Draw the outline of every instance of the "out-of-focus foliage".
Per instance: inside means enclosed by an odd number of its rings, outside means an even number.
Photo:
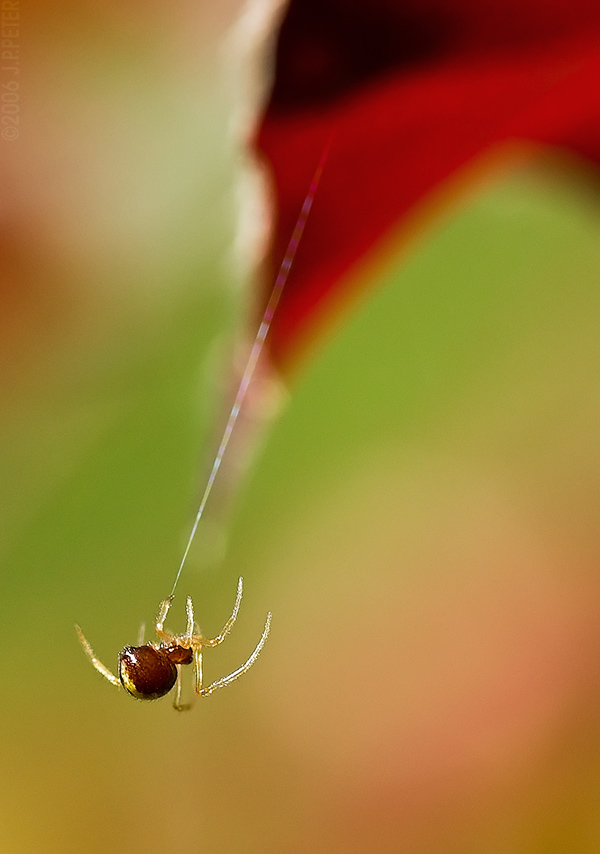
[[[492,0],[484,3],[465,0],[292,0],[281,30],[273,94],[261,127],[259,146],[272,165],[279,213],[273,251],[274,260],[282,256],[307,180],[327,140],[332,141],[327,173],[322,183],[319,202],[306,235],[304,253],[298,258],[274,325],[270,346],[275,359],[287,367],[348,297],[348,276],[355,284],[354,267],[390,233],[403,226],[406,237],[420,222],[422,210],[465,166],[515,143],[559,146],[597,166],[600,162],[600,6],[593,0]]]
[[[296,377],[288,404],[237,503],[225,563],[201,574],[197,559],[185,570],[172,611],[172,628],[184,627],[184,595],[192,593],[203,630],[214,634],[229,613],[239,573],[246,591],[240,618],[227,644],[205,657],[208,679],[231,671],[253,648],[269,607],[274,613],[272,637],[254,671],[184,716],[173,713],[168,699],[144,705],[115,690],[95,673],[78,647],[73,625],[77,619],[107,666],[169,592],[191,517],[201,444],[217,411],[215,339],[231,326],[231,243],[234,232],[233,169],[224,141],[235,98],[215,73],[211,52],[240,8],[225,5],[193,28],[196,7],[89,6],[28,6],[30,102],[6,186],[20,178],[29,192],[6,191],[8,283],[22,279],[4,315],[0,460],[4,702],[1,706],[0,848],[17,854],[156,850],[233,853],[329,852],[592,852],[598,848],[598,561],[599,398],[598,215],[588,172],[549,165],[489,173],[462,204],[438,219],[408,260],[403,234],[357,273],[363,298]]]

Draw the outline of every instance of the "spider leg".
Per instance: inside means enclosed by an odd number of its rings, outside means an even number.
[[[79,626],[75,625],[80,641],[85,652],[92,664],[100,674],[104,676],[107,680],[117,687],[121,686],[120,680],[107,668],[97,659],[93,650],[86,638],[84,636]]]
[[[212,639],[201,638],[201,642],[203,646],[214,647],[221,643],[230,632],[237,617],[242,597],[243,589],[243,579],[241,576],[238,581],[237,593],[235,602],[231,617],[228,620],[219,635]]]
[[[138,635],[138,641],[137,645],[141,647],[144,643],[145,629],[145,622],[141,622],[140,627],[140,629]]]
[[[176,665],[177,671],[176,693],[173,705],[174,709],[178,711],[183,711],[191,709],[192,705],[192,702],[181,704],[182,684],[182,670],[181,665]]]
[[[262,635],[254,651],[245,663],[240,667],[228,675],[214,682],[206,688],[202,688],[200,683],[200,688],[198,691],[198,682],[196,690],[200,696],[208,696],[216,690],[230,684],[250,669],[257,659],[269,635],[272,614],[269,611]]]
[[[188,596],[186,602],[186,607],[187,623],[185,637],[189,641],[194,633],[194,614],[192,600],[190,596]]]
[[[201,645],[194,648],[194,669],[195,691],[195,695],[201,695],[203,692],[202,686],[203,680],[203,670],[202,649]]]
[[[202,681],[202,651],[201,646],[193,646],[193,657],[195,688],[195,692],[190,702],[186,703],[181,703],[182,689],[182,665],[176,665],[177,671],[176,693],[173,705],[175,710],[180,711],[188,710],[192,708],[194,698],[201,693]],[[193,628],[193,612],[191,616],[191,624]],[[188,596],[188,600],[191,605],[191,601]],[[188,632],[190,624],[188,622]],[[188,612],[188,620],[190,616]]]
[[[164,629],[164,623],[173,600],[173,595],[162,601],[159,607],[159,612],[156,620],[155,629],[156,633],[160,640],[170,643],[174,641],[174,635],[170,632]]]

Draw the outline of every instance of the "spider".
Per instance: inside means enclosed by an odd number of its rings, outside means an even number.
[[[161,602],[155,626],[158,643],[150,642],[142,645],[142,637],[138,646],[125,646],[118,656],[118,678],[99,660],[77,624],[75,627],[84,650],[96,670],[115,686],[124,688],[129,694],[138,699],[154,700],[164,696],[176,685],[174,708],[179,711],[190,709],[193,703],[181,704],[182,685],[181,666],[194,664],[195,696],[208,696],[219,688],[229,685],[250,669],[258,657],[268,637],[272,614],[268,613],[262,635],[254,651],[243,665],[228,675],[215,681],[207,687],[203,687],[202,664],[202,647],[217,647],[230,632],[237,617],[243,593],[243,579],[239,578],[235,603],[232,613],[219,635],[211,639],[204,638],[195,620],[191,597],[187,597],[186,609],[187,625],[185,634],[175,635],[164,628],[164,623],[173,600],[173,594]]]

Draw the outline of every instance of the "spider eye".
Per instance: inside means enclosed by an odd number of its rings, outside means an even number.
[[[138,699],[157,699],[168,693],[175,683],[177,676],[177,669],[164,652],[149,645],[137,647],[126,647],[119,653],[119,678],[126,691]]]

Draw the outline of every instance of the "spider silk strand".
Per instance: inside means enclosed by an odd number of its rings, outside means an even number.
[[[174,595],[182,571],[185,564],[220,467],[264,346],[277,307],[300,243],[331,145],[330,140],[325,148],[315,171],[294,228],[249,354],[224,431],[187,543],[170,595]]]

